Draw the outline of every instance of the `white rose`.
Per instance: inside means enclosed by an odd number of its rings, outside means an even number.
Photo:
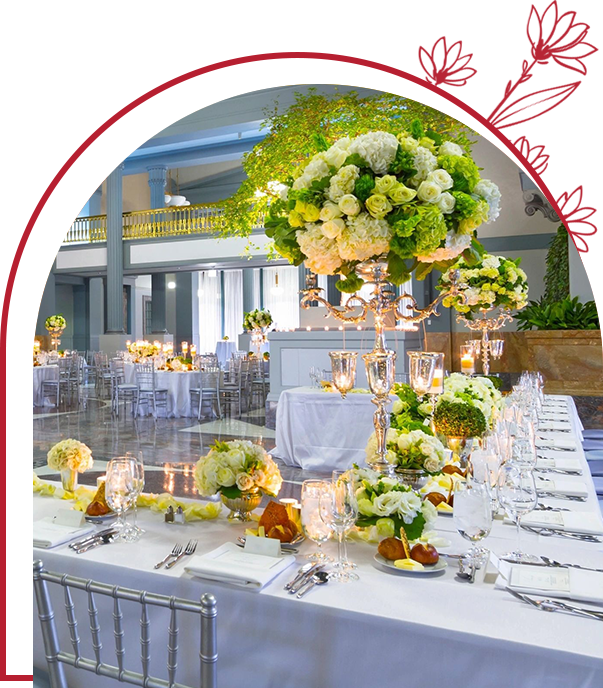
[[[443,214],[448,214],[452,213],[456,204],[456,200],[452,194],[448,192],[444,192],[446,193],[442,193],[437,202],[438,207]]]
[[[390,491],[376,497],[373,501],[373,507],[376,514],[382,516],[388,516],[398,511],[404,495],[404,493],[392,491]]]
[[[393,403],[392,408],[392,413],[396,415],[401,413],[404,409],[404,405],[402,401],[400,399],[396,399]]]
[[[343,164],[348,156],[347,149],[342,148],[336,145],[334,145],[325,152],[324,157],[327,164],[336,168],[340,168]]]
[[[434,473],[438,471],[440,467],[440,463],[437,457],[428,457],[424,462],[424,468],[427,472]]]
[[[245,473],[239,473],[236,477],[236,484],[239,489],[244,492],[249,490],[254,487],[254,481],[251,476]]]
[[[352,194],[345,194],[340,200],[338,206],[341,211],[347,215],[357,215],[360,211],[360,204],[357,198]]]
[[[442,193],[442,191],[439,185],[433,182],[424,181],[419,184],[417,194],[419,199],[424,202],[437,203]]]
[[[439,151],[439,155],[450,155],[463,156],[463,149],[458,145],[450,141],[446,141],[440,146]]]
[[[345,227],[345,221],[340,218],[335,218],[335,219],[322,223],[322,231],[325,236],[330,239],[336,239],[341,233]]]
[[[443,169],[438,169],[429,173],[426,181],[431,182],[438,184],[443,191],[452,188],[454,184],[453,179],[447,171]]]
[[[221,485],[227,487],[233,486],[235,483],[235,473],[230,467],[224,466],[219,468],[217,472],[217,482]]]
[[[319,219],[323,222],[327,222],[336,218],[341,217],[342,212],[337,204],[330,201],[326,201],[322,208],[320,212]]]

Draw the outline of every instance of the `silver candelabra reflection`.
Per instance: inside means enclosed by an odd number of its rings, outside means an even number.
[[[471,331],[481,331],[481,339],[474,341],[475,352],[477,356],[481,355],[483,372],[485,376],[490,374],[490,357],[497,360],[502,357],[504,346],[504,341],[502,338],[494,339],[490,339],[490,333],[498,330],[503,327],[506,322],[510,322],[513,318],[508,310],[501,308],[497,315],[492,314],[488,316],[491,311],[481,311],[480,319],[470,320],[461,315],[457,315],[457,322],[461,323],[468,327]]]

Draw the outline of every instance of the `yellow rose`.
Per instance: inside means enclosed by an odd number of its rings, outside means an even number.
[[[301,214],[297,210],[292,210],[288,216],[288,222],[291,227],[302,227],[306,224]]]
[[[374,194],[367,199],[366,203],[366,207],[369,213],[376,219],[382,219],[386,214],[392,210],[392,205],[385,195],[381,194]]]
[[[319,218],[320,214],[320,210],[318,207],[311,204],[306,204],[306,208],[304,213],[302,214],[306,222],[310,222],[311,223],[316,222]]]
[[[393,205],[399,205],[410,202],[417,194],[416,190],[408,188],[403,183],[398,183],[387,193]]]
[[[384,175],[386,176],[376,178],[374,192],[378,194],[387,194],[392,188],[398,184],[397,178],[393,175]]]

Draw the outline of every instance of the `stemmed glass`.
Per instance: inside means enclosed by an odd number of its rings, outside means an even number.
[[[490,492],[486,483],[469,479],[465,482],[457,481],[454,487],[453,521],[456,528],[463,537],[471,542],[472,546],[466,556],[479,567],[487,551],[477,547],[477,543],[489,535],[492,527],[492,510]]]
[[[105,493],[107,504],[118,516],[116,527],[119,531],[115,539],[132,540],[125,518],[125,514],[132,505],[136,497],[136,493],[134,485],[135,477],[135,464],[131,457],[119,457],[111,460],[107,466],[105,486]]]
[[[130,458],[134,464],[134,482],[135,496],[133,506],[133,524],[129,529],[131,540],[138,540],[139,538],[145,531],[137,525],[137,502],[138,498],[143,492],[145,482],[143,456],[141,451],[136,455],[126,451],[126,457]]]
[[[301,492],[301,514],[302,530],[306,536],[317,544],[317,551],[307,556],[308,558],[319,563],[326,563],[333,560],[322,550],[322,544],[330,538],[331,534],[331,529],[325,524],[320,515],[320,496],[329,494],[330,490],[330,485],[328,481],[318,480],[307,480],[303,482]]]
[[[331,577],[332,581],[347,582],[360,579],[358,575],[349,569],[344,558],[344,546],[343,542],[346,532],[356,520],[358,513],[358,508],[353,485],[351,481],[342,479],[332,482],[328,491],[319,495],[319,514],[324,523],[336,534],[338,543],[338,560],[334,566],[335,570]]]
[[[349,531],[354,527],[358,513],[356,508],[353,519],[349,523],[345,530],[344,537],[342,543],[342,553],[343,565],[345,569],[356,569],[358,565],[353,562],[349,561],[347,554],[347,547],[346,536]],[[355,495],[357,486],[355,483],[353,474],[349,471],[334,470],[332,473],[332,483],[335,484],[339,479],[350,483],[354,495]]]
[[[505,558],[518,562],[531,563],[539,561],[538,557],[521,552],[521,516],[534,510],[538,502],[537,488],[532,470],[514,462],[510,462],[502,466],[499,473],[497,491],[499,501],[509,517],[514,520],[517,528],[517,551],[505,554]]]

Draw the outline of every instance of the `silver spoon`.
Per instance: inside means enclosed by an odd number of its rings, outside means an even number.
[[[293,580],[289,581],[284,587],[284,590],[290,590],[292,586],[296,584],[300,579],[312,569],[317,566],[317,562],[309,562],[302,566]]]
[[[322,585],[327,583],[329,579],[330,575],[326,572],[322,571],[317,571],[311,578],[299,591],[296,596],[299,599],[309,592],[315,585]]]

